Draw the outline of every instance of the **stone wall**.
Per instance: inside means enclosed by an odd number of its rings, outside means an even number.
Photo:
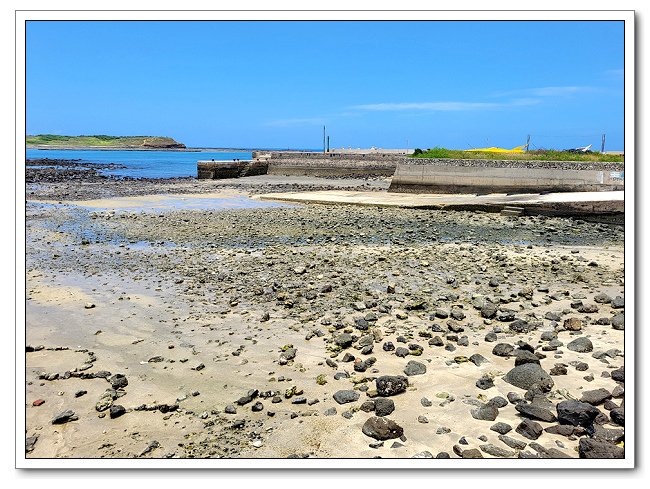
[[[268,173],[278,175],[301,175],[327,177],[357,177],[380,176],[393,176],[397,163],[397,156],[390,154],[348,154],[326,153],[292,152],[273,152],[269,153],[255,152],[254,157],[266,157],[269,164]]]
[[[264,160],[257,160],[226,161],[198,161],[197,166],[197,179],[213,179],[236,178],[247,176],[259,175],[266,174],[268,170],[268,163]]]

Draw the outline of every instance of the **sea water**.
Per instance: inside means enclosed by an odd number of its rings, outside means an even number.
[[[125,166],[125,168],[107,169],[97,170],[102,174],[120,177],[143,178],[162,178],[197,177],[197,160],[218,160],[232,161],[233,159],[248,160],[252,158],[252,152],[198,151],[160,151],[148,150],[144,151],[132,150],[92,150],[26,149],[26,159],[38,159],[45,158],[54,159],[77,160],[88,163],[116,164]]]

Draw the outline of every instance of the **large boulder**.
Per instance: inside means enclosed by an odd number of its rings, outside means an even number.
[[[525,390],[530,389],[533,385],[538,384],[543,391],[548,391],[553,387],[554,382],[550,376],[537,363],[526,363],[515,367],[506,374],[502,379],[510,384]]]
[[[384,417],[370,417],[364,424],[361,431],[366,435],[377,440],[387,440],[401,437],[403,434],[403,428],[398,425],[393,421]]]
[[[600,413],[600,410],[590,404],[574,400],[565,400],[556,405],[558,423],[563,424],[577,426],[581,426],[588,429],[588,430],[593,429],[593,422]]]
[[[408,385],[408,379],[403,376],[382,376],[376,379],[376,383],[377,391],[380,396],[387,397],[399,394],[400,393],[405,392]]]

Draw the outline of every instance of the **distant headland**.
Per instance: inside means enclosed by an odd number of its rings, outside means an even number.
[[[26,144],[27,148],[55,149],[115,149],[146,150],[150,149],[161,150],[167,150],[186,149],[185,145],[176,141],[172,138],[168,137],[152,136],[124,136],[90,135],[71,136],[47,134],[39,135],[26,135]]]

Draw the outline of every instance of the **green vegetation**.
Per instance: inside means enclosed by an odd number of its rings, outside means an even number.
[[[418,158],[437,158],[470,159],[505,160],[534,160],[557,161],[578,161],[611,162],[624,162],[624,155],[612,154],[603,154],[598,152],[578,153],[568,151],[548,150],[541,149],[528,151],[521,153],[501,153],[454,150],[439,147],[436,147],[425,150],[415,151],[411,157]]]
[[[116,148],[184,148],[185,146],[168,137],[144,136],[120,136],[98,135],[64,136],[62,135],[44,134],[42,135],[26,136],[26,146],[50,146],[73,147],[93,147]]]

